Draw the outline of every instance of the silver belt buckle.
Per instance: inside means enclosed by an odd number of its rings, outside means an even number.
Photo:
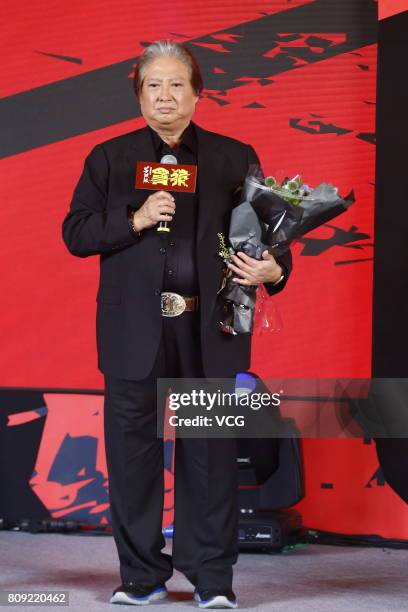
[[[162,315],[170,317],[178,316],[182,314],[186,308],[186,303],[182,295],[172,292],[161,292],[161,305]]]

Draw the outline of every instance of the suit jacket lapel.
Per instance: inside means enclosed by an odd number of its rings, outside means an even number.
[[[138,130],[134,134],[134,139],[126,154],[126,159],[132,172],[132,176],[136,177],[136,163],[139,161],[155,161],[156,156],[150,132],[147,126]],[[149,195],[153,193],[151,190],[145,189],[135,189],[135,207],[142,205]]]
[[[198,177],[199,203],[197,233],[197,245],[203,240],[205,233],[210,221],[216,202],[217,193],[215,187],[218,175],[223,163],[223,156],[218,144],[217,139],[213,138],[212,134],[195,124],[198,142]]]
[[[129,150],[127,157],[129,162],[133,165],[136,161],[155,161],[155,153],[152,140],[148,126],[146,126],[134,132],[134,138]]]
[[[221,188],[223,180],[223,173],[225,169],[225,157],[217,139],[212,133],[196,126],[198,142],[198,171],[199,203],[196,246],[197,266],[199,277],[201,308],[201,321],[204,326],[209,324],[216,301],[216,295],[221,283],[223,266],[223,260],[218,256],[217,217],[224,204],[220,200],[223,196]]]

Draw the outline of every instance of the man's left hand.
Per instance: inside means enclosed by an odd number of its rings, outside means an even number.
[[[229,263],[228,266],[231,271],[237,275],[231,279],[239,284],[248,286],[262,284],[260,283],[270,282],[274,283],[278,281],[282,274],[282,269],[273,256],[265,249],[262,254],[262,260],[258,260],[249,256],[242,252],[238,252],[237,255],[232,255],[231,259],[235,263]]]

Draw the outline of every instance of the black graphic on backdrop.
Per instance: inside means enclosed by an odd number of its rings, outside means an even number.
[[[219,96],[227,91],[256,79],[266,85],[265,79],[274,75],[348,52],[376,42],[376,25],[377,3],[372,0],[342,0],[342,12],[337,0],[318,0],[312,3],[238,25],[220,32],[190,40],[187,44],[194,52],[202,68],[208,95],[216,95],[216,103],[221,104]],[[0,147],[0,157],[5,157],[131,119],[139,114],[129,78],[137,57],[21,93],[0,99],[0,129],[2,136]],[[316,35],[316,31],[333,34]],[[215,37],[224,36],[222,41]],[[229,52],[220,52],[221,48]]]

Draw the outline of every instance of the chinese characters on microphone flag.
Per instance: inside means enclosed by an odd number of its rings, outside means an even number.
[[[136,188],[158,190],[165,190],[191,192],[195,192],[196,185],[197,169],[197,165],[166,164],[151,162],[137,162],[136,169]]]

